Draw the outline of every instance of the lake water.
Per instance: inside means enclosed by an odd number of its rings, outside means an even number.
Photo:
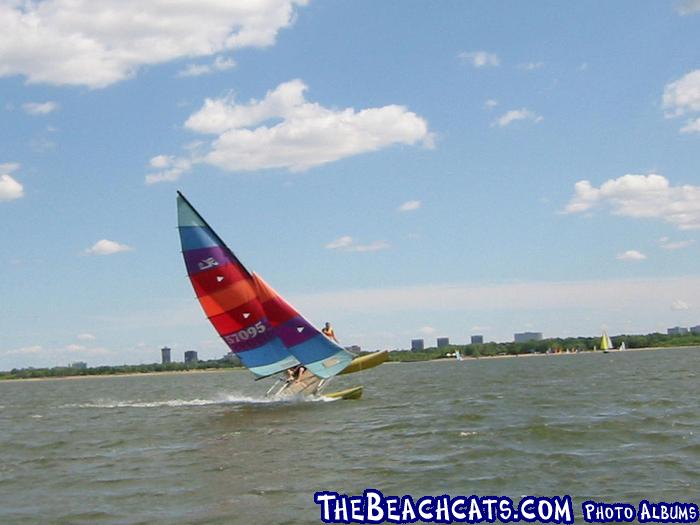
[[[0,382],[0,523],[120,523],[239,523],[244,524],[319,523],[320,511],[312,496],[319,489],[359,495],[367,487],[379,488],[386,495],[506,495],[516,500],[525,495],[572,495],[576,504],[587,498],[638,503],[641,499],[697,502],[700,465],[700,348],[630,352],[386,365],[335,381],[338,388],[364,383],[364,398],[359,401],[268,402],[262,397],[270,382],[257,382],[245,371],[64,380]],[[577,505],[576,522],[583,522]]]

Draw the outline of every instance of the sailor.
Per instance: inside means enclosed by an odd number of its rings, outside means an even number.
[[[337,343],[339,343],[338,339],[336,337],[333,329],[330,323],[331,322],[326,322],[324,328],[323,327],[322,332],[327,338],[331,339]]]
[[[299,381],[306,370],[306,368],[302,365],[297,365],[297,366],[287,369],[287,381],[291,383],[292,382]]]

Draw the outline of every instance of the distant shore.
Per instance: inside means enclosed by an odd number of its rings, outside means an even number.
[[[244,367],[230,367],[226,368],[204,368],[176,370],[138,372],[129,372],[105,374],[87,374],[43,377],[17,378],[4,378],[0,383],[22,382],[29,381],[53,381],[76,380],[99,378],[164,376],[190,374],[201,374],[237,371],[245,371]],[[604,354],[603,350],[593,351],[587,350],[578,352],[533,353],[517,354],[476,356],[463,356],[462,361],[468,361],[540,357],[553,357],[595,354]],[[622,350],[611,350],[606,353],[610,354],[675,349],[699,349],[700,345],[665,347],[659,346],[651,347],[629,348]],[[428,362],[454,363],[457,359],[453,357],[440,357],[442,358],[425,359],[410,361],[388,361],[384,364],[398,364]]]

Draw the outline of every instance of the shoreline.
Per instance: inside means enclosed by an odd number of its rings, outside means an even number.
[[[511,354],[475,357],[471,356],[463,356],[461,361],[474,360],[481,360],[532,357],[557,357],[564,356],[585,355],[589,354],[598,355],[622,353],[642,351],[671,350],[669,349],[699,349],[700,345],[690,345],[690,346],[652,347],[628,348],[624,350],[615,349],[605,352],[600,350],[594,351],[588,350],[579,352],[543,353]],[[428,362],[440,362],[445,361],[447,362],[458,361],[454,358],[450,357],[448,358],[442,358],[426,360]],[[423,362],[421,361],[407,361],[410,362]]]
[[[201,369],[140,372],[133,372],[109,374],[96,374],[74,375],[53,377],[17,378],[0,379],[0,384],[19,382],[79,380],[101,378],[134,377],[159,376],[165,376],[183,374],[199,374],[244,371],[245,367],[233,367],[229,368],[211,368]],[[462,357],[462,361],[471,361],[541,357],[555,357],[581,355],[604,355],[603,351],[592,351],[589,350],[575,353],[534,353],[482,356],[478,357],[468,356]],[[676,349],[699,349],[700,345],[693,345],[689,346],[669,347],[652,347],[630,348],[623,350],[612,350],[607,354]],[[452,357],[409,361],[388,361],[383,364],[410,364],[426,362],[434,362],[451,363],[458,361]]]

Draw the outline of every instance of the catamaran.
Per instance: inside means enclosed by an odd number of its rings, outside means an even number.
[[[277,380],[266,394],[272,397],[283,397],[295,395],[320,395],[331,379],[337,375],[350,373],[374,367],[387,360],[389,354],[385,351],[356,357],[320,332],[258,275],[248,270],[182,194],[177,191],[178,225],[183,257],[192,286],[206,316],[232,352],[240,359],[241,363],[259,379],[276,376]],[[362,395],[362,386],[323,395],[336,398],[357,399]]]

